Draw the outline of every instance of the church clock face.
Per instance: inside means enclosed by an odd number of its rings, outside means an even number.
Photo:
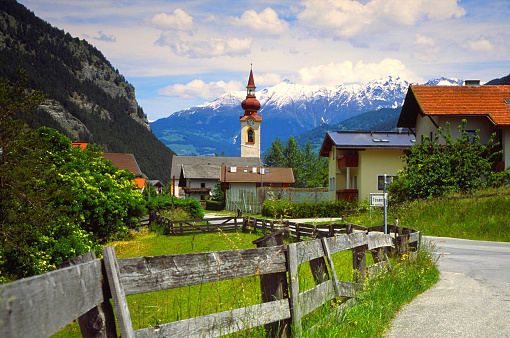
[[[251,126],[254,124],[254,120],[252,119],[248,119],[247,122],[248,125]]]

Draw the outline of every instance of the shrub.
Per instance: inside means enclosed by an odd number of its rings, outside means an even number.
[[[159,213],[164,210],[172,210],[172,202],[175,208],[181,208],[188,214],[191,219],[198,219],[204,217],[204,210],[198,201],[190,198],[186,199],[177,198],[170,195],[159,195],[156,197],[151,199],[148,203],[148,207],[149,211],[155,211]]]
[[[409,200],[438,197],[442,196],[448,193],[469,193],[474,190],[504,183],[509,174],[496,174],[490,169],[502,152],[497,150],[498,144],[493,142],[493,138],[490,139],[487,145],[481,144],[478,131],[471,135],[465,130],[468,121],[463,120],[462,125],[458,127],[461,136],[455,141],[451,137],[449,123],[446,130],[439,128],[437,136],[433,139],[425,137],[423,142],[410,147],[407,154],[402,157],[406,163],[403,170],[399,172],[397,177],[393,184],[389,186],[390,197],[393,202],[399,203]],[[437,142],[443,137],[444,143]]]
[[[335,202],[330,202],[312,203],[308,202],[300,203],[292,203],[280,200],[279,201],[265,200],[263,206],[262,211],[262,215],[266,217],[283,218],[305,218],[328,217],[338,217],[342,215],[345,210],[354,209],[358,206],[356,202],[339,201]]]
[[[222,201],[206,200],[206,210],[219,211],[220,211],[224,209],[224,204]]]

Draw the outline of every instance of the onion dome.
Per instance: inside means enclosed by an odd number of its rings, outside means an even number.
[[[255,90],[256,88],[254,82],[253,73],[251,69],[248,84],[246,88],[247,88],[247,94],[246,98],[241,104],[243,110],[247,111],[256,112],[259,108],[260,110],[260,102],[256,99],[255,94]]]

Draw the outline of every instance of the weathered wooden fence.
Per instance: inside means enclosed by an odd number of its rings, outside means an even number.
[[[351,226],[347,234],[336,234],[331,237],[325,236],[315,240],[284,245],[281,236],[290,229],[282,229],[253,242],[259,247],[253,249],[131,258],[117,258],[113,247],[105,247],[102,251],[104,258],[99,260],[89,256],[76,264],[62,269],[0,286],[0,337],[48,337],[79,317],[82,335],[90,337],[110,337],[117,336],[112,312],[108,299],[112,298],[121,337],[216,337],[263,325],[272,334],[298,336],[301,330],[301,318],[331,299],[339,297],[354,297],[367,270],[379,269],[385,262],[382,249],[396,244],[405,245],[419,241],[420,233],[396,227],[397,237],[366,230],[352,232],[355,226]],[[238,278],[260,275],[263,303],[137,330],[133,328],[126,296]],[[341,281],[337,279],[331,254],[351,249],[353,257],[353,266],[356,271],[356,282]],[[298,266],[309,261],[317,286],[303,292],[299,289]],[[365,252],[371,250],[375,262],[374,266],[366,267]],[[254,222],[256,227],[258,221],[250,218],[244,218],[243,223]],[[304,227],[301,223],[294,232],[299,234]],[[267,284],[267,280],[279,282],[272,286]]]

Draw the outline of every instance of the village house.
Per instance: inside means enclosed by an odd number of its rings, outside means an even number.
[[[345,200],[349,201],[369,199],[370,193],[379,193],[383,191],[384,175],[395,176],[399,170],[403,169],[403,162],[401,158],[405,149],[413,145],[415,138],[413,134],[406,132],[380,132],[358,131],[338,131],[327,133],[322,145],[319,155],[329,159],[329,199],[333,201]]]
[[[234,157],[212,156],[182,156],[174,155],[172,161],[172,192],[175,196],[183,198],[192,198],[198,200],[204,200],[209,199],[210,194],[216,185],[220,180],[220,168],[223,166],[253,166],[258,167],[262,166],[262,160],[258,157]]]
[[[425,135],[432,139],[436,136],[438,127],[446,128],[446,123],[450,123],[451,134],[454,140],[459,136],[458,126],[462,124],[463,119],[467,120],[466,132],[472,133],[479,129],[480,142],[487,143],[492,134],[496,133],[495,141],[500,143],[503,154],[501,161],[497,164],[497,170],[502,170],[510,165],[510,85],[487,85],[481,86],[479,80],[466,81],[464,86],[443,86],[411,85],[407,93],[397,125],[399,127],[408,128],[415,130],[417,142],[422,143]]]

